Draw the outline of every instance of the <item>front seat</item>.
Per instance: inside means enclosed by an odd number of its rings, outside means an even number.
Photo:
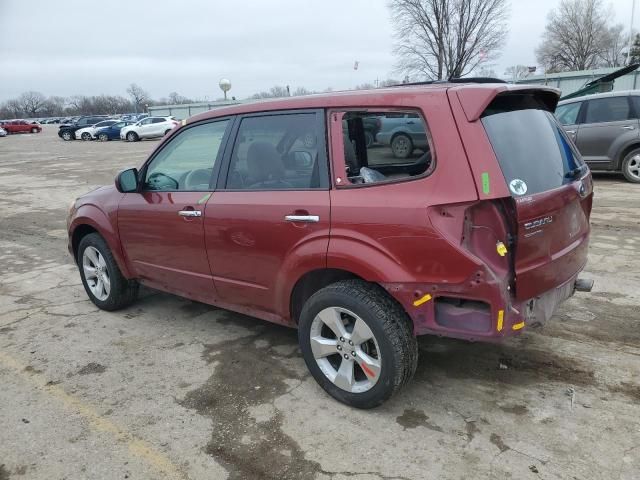
[[[292,188],[291,184],[285,181],[285,170],[281,156],[270,142],[256,141],[249,146],[247,154],[247,165],[249,177],[249,189],[257,189],[264,188],[269,189],[288,188]]]

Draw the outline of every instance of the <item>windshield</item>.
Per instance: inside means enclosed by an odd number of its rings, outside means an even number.
[[[487,133],[511,193],[515,196],[544,192],[561,186],[574,180],[586,168],[580,157],[575,153],[564,132],[552,113],[545,110],[529,108],[525,109],[495,108],[490,107],[482,118],[482,122]]]

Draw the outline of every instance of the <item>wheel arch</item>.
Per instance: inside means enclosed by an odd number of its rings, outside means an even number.
[[[290,293],[289,306],[289,312],[292,323],[297,325],[299,316],[306,301],[317,291],[329,285],[342,280],[353,279],[357,279],[364,280],[359,276],[351,271],[335,268],[322,268],[309,271],[302,275],[295,283]]]
[[[104,239],[109,247],[118,266],[124,277],[130,279],[132,275],[129,269],[122,250],[118,235],[104,213],[93,205],[83,205],[78,211],[69,228],[69,246],[75,262],[77,259],[77,249],[82,238],[92,233],[97,233]]]
[[[640,149],[640,139],[634,139],[634,140],[620,149],[618,154],[615,158],[615,164],[614,166],[616,171],[622,171],[622,164],[625,158],[629,153],[635,149]]]

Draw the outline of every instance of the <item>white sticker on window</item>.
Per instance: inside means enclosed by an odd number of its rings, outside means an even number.
[[[514,179],[509,183],[509,187],[512,193],[516,195],[524,195],[527,191],[527,186],[525,182],[523,180],[519,179]]]

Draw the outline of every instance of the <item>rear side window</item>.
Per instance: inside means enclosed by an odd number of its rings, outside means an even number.
[[[556,109],[555,115],[559,122],[564,125],[572,125],[577,123],[578,115],[583,102],[575,102],[573,103],[567,104],[559,106]]]
[[[628,120],[630,117],[630,105],[627,96],[621,96],[619,97],[612,97],[590,100],[588,103],[585,123],[598,123],[620,121]]]
[[[432,171],[433,162],[431,144],[426,123],[420,115],[414,112],[401,112],[349,111],[343,113],[342,127],[346,172],[350,184],[364,184],[404,180],[423,175]]]
[[[535,99],[529,95],[512,95],[495,99],[482,117],[482,122],[497,158],[509,189],[514,196],[544,192],[561,186],[572,181],[585,167],[582,161],[573,150],[563,130],[552,113],[545,110],[541,104],[537,109]],[[519,105],[525,109],[517,109]]]

